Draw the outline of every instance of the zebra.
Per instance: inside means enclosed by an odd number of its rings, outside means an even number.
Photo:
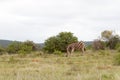
[[[71,55],[74,51],[75,50],[81,50],[83,54],[85,50],[86,50],[85,45],[83,41],[81,41],[79,42],[72,43],[67,46],[67,52],[66,57],[70,55],[69,54]]]

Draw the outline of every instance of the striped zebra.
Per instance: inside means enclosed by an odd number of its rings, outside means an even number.
[[[72,43],[67,46],[67,52],[66,56],[67,56],[71,55],[74,51],[75,50],[81,50],[83,54],[84,52],[86,49],[85,50],[85,45],[83,41],[79,41],[81,42]]]

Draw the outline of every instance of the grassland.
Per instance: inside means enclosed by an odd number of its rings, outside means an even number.
[[[120,66],[115,66],[113,63],[113,56],[117,54],[119,54],[115,51],[96,51],[98,52],[87,51],[85,55],[81,55],[77,52],[72,55],[71,57],[67,57],[55,55],[49,55],[47,54],[39,55],[39,52],[34,53],[30,54],[25,57],[21,57],[20,55],[1,55],[0,58],[0,80],[120,80]]]

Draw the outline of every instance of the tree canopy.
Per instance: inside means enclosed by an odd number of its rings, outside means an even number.
[[[66,51],[66,46],[67,48],[68,44],[75,42],[78,42],[78,38],[77,37],[72,34],[74,33],[68,32],[62,32],[58,34],[59,35],[53,36],[51,37],[46,40],[45,43],[44,49],[49,52],[51,53],[55,51],[56,50],[64,52]]]

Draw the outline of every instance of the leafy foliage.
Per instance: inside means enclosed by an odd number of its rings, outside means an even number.
[[[32,41],[18,42],[16,41],[12,43],[7,47],[7,52],[10,53],[21,53],[19,54],[23,53],[21,54],[29,53],[34,50],[35,50],[34,46],[35,48],[34,44],[35,45]]]
[[[114,32],[107,30],[106,30],[102,32],[101,35],[103,40],[105,40],[106,47],[109,47],[111,49],[115,49],[117,44],[119,44],[120,43],[120,39],[119,35],[115,34],[112,33]]]
[[[49,38],[45,41],[45,45],[44,50],[45,50],[51,53],[55,51],[60,51],[65,52],[66,50],[67,45],[71,43],[76,42],[78,41],[77,37],[73,36],[73,33],[69,32],[62,32],[57,35]]]
[[[27,40],[27,41],[24,42],[24,45],[29,46],[31,46],[33,51],[37,50],[37,45],[32,41]]]
[[[45,41],[45,45],[44,49],[48,51],[49,52],[54,52],[54,50],[58,47],[57,38],[54,36],[49,38]]]
[[[106,31],[101,32],[101,35],[104,40],[108,40],[112,37],[112,33],[114,32],[108,30],[104,30]]]
[[[4,48],[0,46],[0,54],[2,54],[6,51],[5,50]]]
[[[109,39],[108,45],[110,49],[115,49],[118,43],[119,45],[120,41],[120,38],[117,36],[113,36],[113,37]]]
[[[119,53],[120,51],[120,41],[119,43],[117,43],[115,48]]]
[[[16,41],[12,43],[7,47],[7,52],[10,53],[16,53],[20,50],[21,42],[18,42]]]

